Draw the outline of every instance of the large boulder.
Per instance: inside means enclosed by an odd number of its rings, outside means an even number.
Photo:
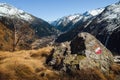
[[[84,32],[79,34],[72,40],[70,46],[71,44],[71,50],[73,50],[74,53],[75,51],[75,49],[72,49],[72,48],[77,47],[75,48],[79,51],[75,53],[81,53],[81,55],[85,55],[85,58],[79,61],[80,68],[91,68],[95,67],[99,68],[103,71],[108,71],[110,67],[110,66],[113,62],[113,57],[111,52],[98,41],[95,37],[88,33],[86,33]],[[78,40],[79,40],[79,42],[75,42]],[[78,45],[73,45],[76,44]]]
[[[112,53],[99,42],[95,37],[88,33],[82,32],[84,33],[79,33],[72,41],[68,42],[61,43],[60,45],[55,46],[53,53],[52,51],[51,59],[47,60],[47,64],[53,66],[54,69],[66,71],[66,72],[69,71],[84,69],[89,69],[98,68],[102,71],[104,72],[109,71],[110,67],[113,63],[113,58]]]

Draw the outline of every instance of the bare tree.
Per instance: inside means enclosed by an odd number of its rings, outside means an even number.
[[[16,44],[15,46],[16,42],[15,40],[16,34],[16,28],[15,24],[17,23],[16,20],[13,20],[13,51],[15,51],[15,48]]]
[[[15,20],[17,21],[13,21],[14,26],[13,35],[13,51],[15,51],[17,46],[21,41],[22,44],[22,41],[24,45],[26,43],[24,42],[30,39],[29,36],[30,38],[33,34],[33,31],[32,30],[29,26],[29,24],[24,22],[25,21],[21,22],[23,21],[19,21]]]

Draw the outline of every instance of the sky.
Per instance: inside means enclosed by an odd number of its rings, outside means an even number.
[[[26,12],[27,12],[35,16],[45,20],[48,21],[53,21],[64,16],[66,16],[71,15],[79,13],[84,13],[86,11],[98,8],[101,8],[117,2],[120,0],[0,0],[0,2],[5,3],[9,3],[7,4],[13,5],[13,6],[23,10]]]

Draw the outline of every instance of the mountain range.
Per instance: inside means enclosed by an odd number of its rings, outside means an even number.
[[[8,4],[4,3],[0,3],[0,80],[119,80],[120,78],[120,41],[120,2],[111,5],[109,5],[103,8],[93,9],[95,10],[86,11],[85,13],[81,14],[80,13],[63,17],[55,21],[49,22],[49,23],[26,12]]]
[[[38,45],[37,47],[40,45],[44,45],[47,43],[52,41],[53,40],[58,43],[59,42],[71,41],[72,39],[76,37],[76,35],[80,33],[81,32],[88,32],[93,35],[99,40],[109,49],[114,53],[120,53],[120,46],[117,44],[119,44],[120,36],[120,13],[120,2],[117,2],[117,3],[110,5],[107,6],[103,8],[93,9],[95,10],[86,11],[86,12],[81,14],[79,13],[73,15],[65,16],[49,23],[28,13],[15,7],[5,3],[0,3],[0,13],[1,33],[5,34],[3,35],[5,36],[1,36],[2,40],[7,40],[5,43],[9,43],[13,48],[14,46],[18,49],[32,49],[32,45]],[[2,50],[4,47],[4,46],[1,40],[0,46]],[[8,33],[1,29],[3,29],[4,26],[8,31]],[[8,37],[8,41],[6,38],[6,37]],[[9,36],[8,34],[9,32]],[[42,39],[43,37],[43,41]]]
[[[96,15],[89,18],[84,21],[83,22],[83,18],[81,23],[81,20],[80,20],[75,23],[73,28],[69,30],[70,29],[66,29],[69,31],[67,31],[62,34],[57,38],[56,42],[63,42],[72,40],[78,33],[83,32],[88,32],[95,36],[98,40],[99,40],[109,49],[114,53],[120,53],[120,42],[119,44],[120,38],[120,2],[117,2],[117,3],[110,5],[109,5],[104,8],[100,9],[100,11],[101,12]],[[84,12],[84,16],[86,14],[88,14],[89,17],[89,11],[85,13]],[[67,27],[65,26],[60,26],[63,27]],[[98,10],[99,12],[99,9],[97,9]],[[71,24],[70,26],[72,26]],[[93,11],[94,13],[94,10]]]
[[[80,13],[72,15],[66,16],[51,22],[50,24],[54,26],[59,30],[63,32],[65,32],[75,27],[76,25],[76,23],[80,22],[78,23],[82,23],[97,16],[98,15],[105,9],[103,8],[99,8],[94,10],[88,11],[84,12],[86,13],[80,14]]]

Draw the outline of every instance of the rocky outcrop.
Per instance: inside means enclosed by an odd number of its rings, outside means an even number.
[[[73,71],[77,69],[77,70],[84,69],[93,68],[97,68],[102,69],[100,70],[104,72],[109,71],[109,69],[113,62],[113,58],[112,53],[99,42],[95,37],[88,33],[79,33],[73,40],[69,42],[65,42],[60,44],[56,46],[55,47],[52,53],[46,63],[51,66],[55,69],[64,71],[69,73],[69,72]],[[51,56],[51,60],[50,58]]]

